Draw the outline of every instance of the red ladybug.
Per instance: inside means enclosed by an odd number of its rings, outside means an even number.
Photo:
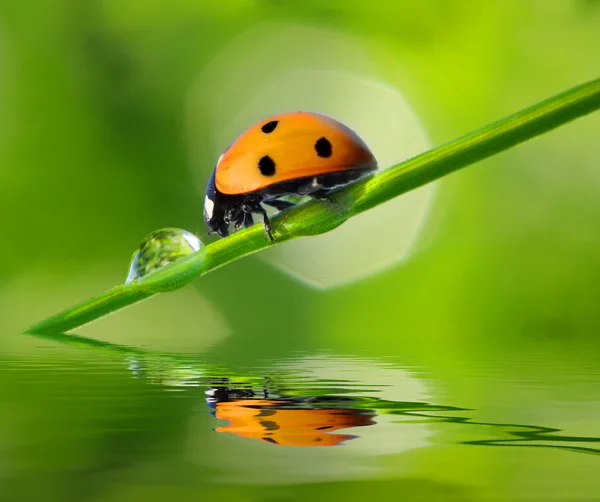
[[[273,240],[268,216],[262,204],[268,205],[280,210],[292,207],[293,203],[281,198],[288,195],[296,195],[325,198],[331,189],[350,183],[377,169],[377,161],[367,146],[351,129],[335,120],[319,114],[304,112],[295,112],[273,116],[255,125],[242,134],[220,157],[208,183],[204,208],[204,219],[211,232],[224,237],[229,236],[229,227],[233,224],[234,230],[254,224],[252,214],[262,214],[266,233]]]

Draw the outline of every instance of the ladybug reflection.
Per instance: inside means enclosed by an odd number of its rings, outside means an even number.
[[[269,398],[266,389],[262,396],[258,396],[250,389],[233,389],[225,387],[217,387],[207,391],[209,406],[214,409],[213,415],[217,418],[227,421],[227,425],[217,427],[215,431],[258,440],[268,443],[284,446],[335,446],[357,437],[356,435],[333,433],[338,430],[354,427],[374,425],[375,410],[355,409],[350,407],[355,401],[351,398],[335,396],[323,396],[316,398],[287,397]]]

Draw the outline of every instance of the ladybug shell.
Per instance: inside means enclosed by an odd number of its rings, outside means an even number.
[[[219,160],[215,169],[215,182],[218,192],[229,195],[237,195],[260,191],[275,184],[301,178],[307,178],[351,170],[356,171],[371,171],[377,168],[376,160],[366,144],[349,128],[337,121],[325,116],[308,112],[296,112],[277,115],[264,120],[244,132],[224,153]]]
[[[291,446],[334,446],[356,437],[348,434],[333,434],[334,431],[347,428],[374,425],[373,414],[349,409],[283,409],[278,407],[286,403],[275,400],[261,400],[250,399],[231,402],[217,403],[215,416],[230,423],[225,426],[216,428],[216,432],[223,432],[280,445]]]

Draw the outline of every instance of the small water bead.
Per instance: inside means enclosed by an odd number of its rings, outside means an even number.
[[[187,255],[199,250],[201,246],[201,242],[197,236],[185,230],[177,228],[164,228],[155,231],[146,236],[133,256],[127,278],[124,284],[128,284],[135,280],[139,279]]]
[[[159,385],[171,390],[176,390],[183,387],[195,387],[203,385],[205,377],[204,371],[201,365],[197,365],[178,363],[166,358],[147,356],[149,357],[129,356],[126,361],[129,369],[132,372],[133,378],[146,380],[147,382],[155,385]]]

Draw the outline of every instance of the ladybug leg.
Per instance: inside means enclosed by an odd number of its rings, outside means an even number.
[[[243,219],[239,219],[241,220],[236,221],[233,228],[233,233],[237,232],[242,226],[245,220]]]
[[[253,225],[254,223],[253,217],[251,213],[245,213],[244,216],[244,227],[247,228]]]
[[[274,239],[271,232],[271,225],[266,211],[263,207],[259,205],[255,210],[254,212],[255,212],[262,215],[263,216],[263,220],[264,226],[268,236],[272,243],[273,241],[274,243]]]
[[[292,202],[280,199],[273,199],[269,200],[263,201],[263,203],[270,206],[275,208],[280,211],[283,210],[290,208],[295,206],[296,204]]]
[[[245,225],[246,219],[246,218],[248,214],[241,210],[240,210],[239,214],[235,215],[235,219],[233,221],[234,225],[233,230],[234,234],[236,232]]]
[[[274,239],[271,232],[271,228],[270,221],[267,214],[266,210],[258,203],[255,205],[245,204],[242,206],[242,210],[247,213],[252,213],[261,214],[263,218],[264,227],[270,240],[274,243]]]

